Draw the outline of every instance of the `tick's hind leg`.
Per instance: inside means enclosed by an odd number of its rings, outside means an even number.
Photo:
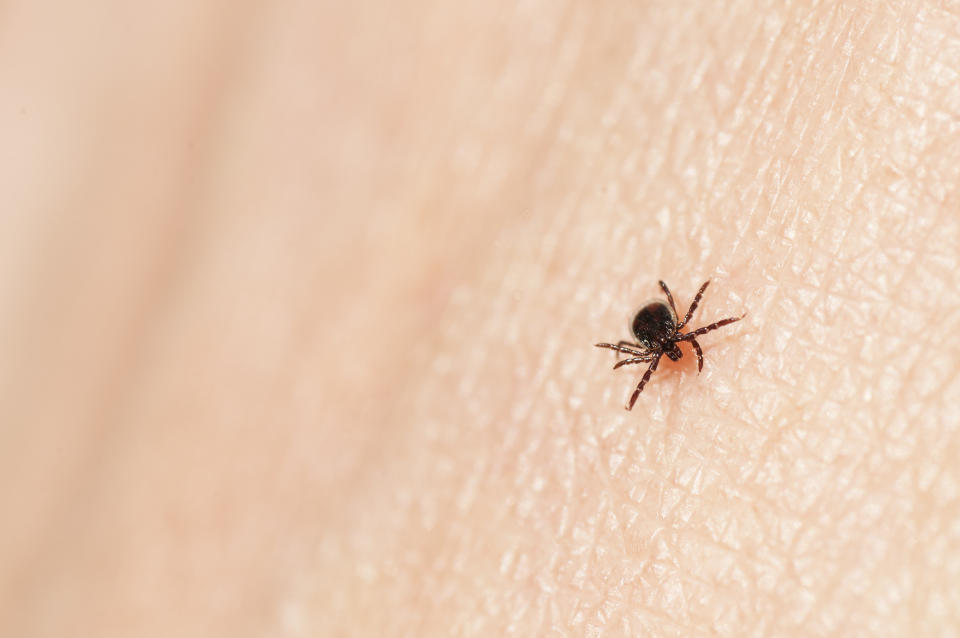
[[[728,318],[713,323],[707,326],[699,328],[691,332],[685,334],[680,337],[679,340],[683,340],[692,341],[696,337],[716,329],[738,321],[745,317],[747,313],[745,313],[739,317]]]
[[[660,359],[660,355],[658,355],[652,360],[651,364],[638,384],[630,399],[626,409],[631,410],[644,387],[654,371],[656,370]]]
[[[705,291],[710,283],[708,279],[701,287],[696,295],[683,320],[677,327],[677,330],[681,329],[688,323],[699,304],[700,301]]]
[[[615,344],[601,343],[595,344],[596,347],[604,348],[614,350],[616,354],[616,359],[619,360],[619,353],[623,353],[632,354],[636,356],[641,356],[645,354],[638,344],[625,340],[621,340]],[[630,348],[624,347],[624,344],[632,347]]]
[[[626,345],[633,348],[637,348],[637,344],[627,340],[621,340],[617,342],[617,346],[622,346]],[[619,356],[620,352],[618,351],[615,355],[617,360],[619,361]]]
[[[666,283],[662,280],[660,280],[659,283],[666,296],[670,306],[673,311],[675,317],[679,316],[677,311],[673,297]]]

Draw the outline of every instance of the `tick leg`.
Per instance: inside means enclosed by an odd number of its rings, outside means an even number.
[[[627,410],[631,410],[644,387],[654,371],[656,370],[660,359],[660,355],[657,355],[652,361],[649,367],[634,391],[626,408]]]
[[[692,341],[696,337],[716,329],[738,321],[745,317],[747,313],[745,313],[739,317],[737,317],[724,319],[680,336],[678,340]]]
[[[625,359],[617,362],[613,369],[617,369],[623,366],[633,364],[644,362],[651,361],[652,357],[657,355],[651,355],[653,356],[648,356],[631,358]]]
[[[626,342],[622,341],[617,344],[601,343],[595,344],[595,347],[610,349],[617,352],[621,352],[638,356],[643,356],[649,353],[635,349],[623,347],[621,344]]]
[[[625,344],[634,348],[638,348],[638,345],[630,341],[626,340],[619,340],[616,345],[621,346],[625,345]],[[619,356],[620,352],[616,352],[615,355],[617,360],[619,360]]]
[[[698,361],[698,374],[702,371],[703,365],[703,354],[700,346],[694,337],[689,340],[696,353]]]
[[[677,311],[673,297],[666,283],[660,279],[659,284],[663,290],[673,311],[675,317],[679,316]]]
[[[695,297],[682,322],[677,326],[677,330],[681,329],[688,323],[699,304],[702,297],[710,282],[708,279],[701,287]]]

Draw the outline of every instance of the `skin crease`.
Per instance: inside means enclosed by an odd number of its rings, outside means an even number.
[[[953,2],[485,2],[317,5],[304,2],[155,4],[130,14],[105,3],[71,7],[12,2],[2,20],[3,153],[0,264],[0,635],[459,636],[948,636],[960,632],[960,340],[960,190],[960,7]],[[679,363],[664,359],[631,413],[622,408],[644,368],[611,369],[615,356],[591,344],[627,338],[629,312],[658,293],[665,278],[683,312],[702,281],[713,279],[691,327],[749,311],[747,319],[702,337],[704,372],[687,345]]]

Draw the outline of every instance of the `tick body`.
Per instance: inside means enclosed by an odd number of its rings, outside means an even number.
[[[678,315],[672,295],[665,282],[661,281],[659,283],[667,298],[667,303],[661,300],[655,300],[645,303],[634,315],[629,326],[636,342],[622,340],[616,344],[603,343],[595,344],[597,347],[615,350],[618,360],[613,369],[623,366],[648,362],[649,366],[633,393],[626,407],[627,411],[632,408],[647,382],[656,369],[662,356],[666,356],[673,361],[679,360],[683,355],[678,343],[688,341],[695,351],[698,361],[698,372],[702,371],[703,363],[702,351],[696,337],[742,319],[746,313],[738,317],[724,319],[687,333],[680,332],[690,320],[710,282],[709,280],[701,286],[682,322],[678,320]],[[630,355],[627,359],[619,360],[619,352]]]

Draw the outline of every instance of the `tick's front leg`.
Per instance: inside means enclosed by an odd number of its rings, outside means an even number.
[[[698,374],[702,372],[703,364],[703,354],[701,348],[699,344],[694,337],[689,340],[696,353],[698,361]]]
[[[661,355],[657,355],[654,359],[639,383],[638,384],[626,408],[627,410],[631,410],[647,382],[653,373],[657,369]]]
[[[658,355],[650,355],[646,356],[630,358],[619,361],[615,364],[613,369],[615,370],[623,366],[630,365],[643,362],[651,361],[654,356],[660,356]]]

